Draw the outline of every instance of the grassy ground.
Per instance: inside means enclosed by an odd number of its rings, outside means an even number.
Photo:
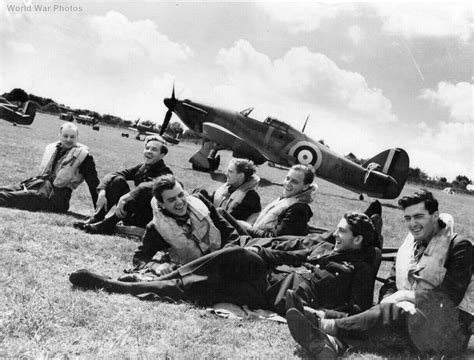
[[[80,268],[87,268],[115,277],[131,264],[132,254],[138,245],[136,241],[116,236],[88,235],[71,227],[76,218],[92,213],[92,204],[87,187],[82,185],[74,192],[69,215],[63,215],[29,212],[0,208],[0,328],[0,357],[27,358],[176,358],[293,358],[309,356],[292,339],[286,326],[271,322],[224,320],[191,305],[141,301],[131,296],[89,291],[73,290],[68,280],[68,273]],[[0,121],[0,150],[2,154],[2,165],[0,169],[0,184],[5,185],[18,182],[36,174],[44,145],[57,139],[58,126],[63,122],[49,115],[38,114],[31,128],[14,127],[9,123]],[[122,130],[102,127],[99,133],[84,125],[80,125],[80,141],[88,145],[95,158],[100,177],[113,170],[140,162],[143,143],[130,138],[121,137]],[[319,190],[312,206],[314,214],[312,225],[329,228],[337,222],[345,210],[365,210],[369,201],[358,201],[358,195],[318,179]],[[187,159],[198,149],[196,145],[185,143],[170,148],[166,161],[189,190],[199,186],[213,190],[219,185],[219,176],[192,171]],[[447,194],[434,190],[442,205],[442,210],[451,213],[456,221],[455,230],[472,238],[472,215],[474,208],[474,197]],[[385,245],[398,246],[405,231],[400,210],[396,210],[396,201],[383,200]],[[264,206],[281,193],[280,183],[286,171],[262,165],[259,170],[263,185],[260,190]],[[351,354],[345,358],[378,359],[383,357],[371,354]],[[474,343],[472,341],[466,358],[474,358]],[[222,158],[221,170],[231,156],[224,152]],[[403,193],[412,192],[415,188],[407,184]],[[393,354],[393,358],[404,358],[407,354]],[[382,275],[387,272],[387,264],[381,268]]]

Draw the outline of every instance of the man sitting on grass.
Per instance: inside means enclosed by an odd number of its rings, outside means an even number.
[[[138,294],[150,293],[175,300],[188,300],[202,305],[229,302],[239,305],[274,310],[281,314],[285,313],[285,293],[290,289],[303,298],[307,305],[314,307],[342,308],[350,312],[358,312],[372,306],[373,286],[375,275],[373,266],[375,251],[372,245],[376,236],[374,228],[368,216],[358,213],[347,213],[340,221],[334,234],[336,241],[334,245],[317,239],[292,237],[273,239],[277,242],[287,242],[283,245],[299,249],[291,251],[277,250],[261,246],[240,247],[230,244],[225,248],[200,257],[153,281],[133,283],[113,280],[82,269],[71,274],[70,280],[74,285],[93,289],[102,288],[111,292]],[[186,259],[190,260],[201,254],[202,245],[184,244],[168,252],[169,258],[177,264],[176,254],[178,250],[187,254]],[[157,201],[170,212],[169,202],[178,199],[180,195],[164,191],[162,201],[156,193]],[[167,256],[160,256],[157,264],[150,267],[157,266]],[[180,203],[172,208],[178,210],[183,209]],[[158,274],[169,272],[159,268]],[[285,270],[277,267],[281,265],[288,265]],[[212,248],[212,242],[205,245]]]
[[[473,253],[471,241],[456,234],[440,217],[438,210],[438,202],[429,191],[423,190],[399,200],[409,232],[398,252],[393,276],[380,292],[384,297],[381,303],[362,313],[349,317],[345,314],[332,314],[331,318],[306,317],[300,309],[290,309],[287,314],[287,318],[290,331],[296,341],[314,355],[326,358],[335,358],[349,348],[365,351],[383,351],[392,350],[405,351],[409,349],[424,353],[448,356],[458,353],[466,349],[471,333],[474,294],[473,269]]]
[[[78,142],[78,128],[74,123],[66,122],[59,129],[59,140],[46,146],[40,166],[40,174],[17,185],[0,187],[0,206],[33,211],[48,211],[60,213],[68,212],[70,199],[73,191],[85,180],[88,186],[95,207],[97,199],[97,194],[95,190],[99,182],[94,160],[87,147]]]
[[[97,187],[98,197],[97,204],[94,215],[84,222],[75,222],[74,227],[85,230],[86,232],[96,234],[112,234],[116,224],[121,220],[127,225],[132,225],[144,228],[152,218],[152,211],[150,205],[152,193],[153,180],[162,175],[173,173],[165,164],[163,159],[169,151],[163,139],[153,134],[145,139],[143,154],[144,159],[143,163],[137,165],[126,169],[107,174]],[[116,206],[113,214],[106,218],[105,217],[107,213],[113,206]],[[133,181],[136,187],[131,191],[127,181]]]
[[[260,178],[255,174],[256,168],[254,164],[251,160],[234,158],[229,163],[226,173],[227,182],[216,189],[210,198],[216,208],[222,208],[228,212],[231,216],[238,220],[247,220],[250,216],[258,214],[261,210],[260,197],[256,191]],[[203,190],[204,196],[206,194]]]
[[[314,169],[309,165],[303,165],[299,164],[293,166],[288,172],[283,182],[282,196],[269,204],[262,210],[253,224],[243,221],[238,221],[239,231],[242,234],[247,234],[255,238],[273,237],[287,235],[305,235],[309,233],[308,223],[313,214],[309,205],[313,202],[313,193],[318,187],[313,183],[314,177]]]

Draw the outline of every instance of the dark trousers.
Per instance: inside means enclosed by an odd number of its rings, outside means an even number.
[[[58,188],[52,185],[49,180],[39,180],[35,186],[26,188],[21,184],[3,187],[0,187],[0,206],[32,211],[49,211],[61,213],[68,211],[72,190],[68,188]]]
[[[125,208],[127,214],[123,221],[125,225],[132,225],[141,227],[145,227],[152,219],[153,215],[150,203],[153,194],[143,191],[142,191],[138,197],[132,201],[128,202]],[[105,189],[108,207],[110,208],[118,203],[120,197],[126,194],[131,190],[125,178],[119,176],[115,176]],[[94,215],[97,217],[98,213]]]
[[[135,294],[153,293],[161,297],[166,297],[176,300],[188,300],[203,305],[213,304],[221,302],[231,302],[238,305],[246,305],[252,308],[272,308],[266,298],[266,285],[265,276],[267,272],[267,266],[259,255],[240,247],[229,247],[212,253],[195,260],[181,267],[177,270],[154,281],[147,282],[131,283],[109,280],[105,282],[104,287],[107,291]]]
[[[377,305],[366,311],[359,314],[347,317],[341,317],[336,314],[327,314],[327,318],[334,317],[337,330],[337,339],[357,350],[364,351],[375,351],[382,352],[391,350],[406,351],[411,349],[431,353],[453,354],[465,350],[470,334],[463,318],[464,313],[457,310],[450,317],[452,321],[447,323],[437,316],[432,316],[429,312],[417,310],[416,314],[412,315],[394,304],[384,303]],[[438,327],[443,330],[428,331],[433,327]]]

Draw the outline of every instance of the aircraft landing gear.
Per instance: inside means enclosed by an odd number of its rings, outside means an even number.
[[[362,201],[364,200],[364,198],[363,194],[360,194],[359,196],[359,200]]]
[[[193,170],[203,171],[208,172],[213,172],[217,170],[220,164],[220,157],[221,156],[217,155],[218,151],[217,149],[213,148],[213,144],[210,142],[205,142],[200,150],[195,154],[191,157],[189,161],[191,162]]]

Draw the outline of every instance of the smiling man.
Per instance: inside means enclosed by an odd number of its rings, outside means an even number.
[[[0,188],[0,206],[9,207],[33,211],[49,211],[61,213],[67,212],[72,192],[85,180],[89,188],[94,206],[96,205],[97,195],[95,188],[99,182],[93,157],[85,145],[78,143],[78,128],[74,123],[66,122],[59,129],[59,140],[46,146],[40,166],[40,175],[26,180],[17,185]]]
[[[287,173],[283,182],[283,186],[282,195],[263,209],[253,224],[242,221],[237,222],[249,235],[255,238],[271,237],[287,235],[304,235],[308,234],[308,223],[313,214],[309,205],[313,200],[312,194],[317,188],[316,184],[313,184],[314,176],[314,169],[309,165],[303,165],[299,164],[293,166]]]
[[[355,350],[374,351],[398,350],[403,351],[410,349],[417,352],[449,356],[456,354],[466,349],[471,333],[471,326],[474,309],[474,284],[472,278],[472,242],[454,233],[452,223],[447,225],[443,218],[448,220],[451,216],[440,216],[438,209],[438,202],[429,191],[423,190],[398,200],[404,212],[404,217],[409,233],[397,253],[397,260],[388,283],[381,289],[382,303],[351,317],[340,313],[336,319],[319,319],[309,318],[296,309],[290,309],[287,314],[290,331],[295,340],[314,355],[326,358],[335,358],[349,347]]]
[[[162,175],[173,173],[165,164],[163,159],[169,151],[165,142],[160,136],[153,135],[146,138],[143,153],[143,163],[115,172],[106,175],[97,187],[98,200],[94,215],[84,222],[75,222],[74,227],[82,229],[89,233],[98,234],[112,234],[116,224],[121,220],[127,225],[132,225],[140,227],[145,227],[152,218],[152,211],[150,206],[150,202],[152,197],[152,188],[153,180]],[[106,213],[115,205],[114,213],[105,219]],[[127,181],[133,181],[136,187],[131,191]]]
[[[216,208],[222,208],[228,212],[231,216],[238,220],[246,220],[254,214],[258,214],[261,209],[260,198],[256,190],[258,186],[260,179],[255,173],[257,169],[251,160],[235,158],[229,162],[226,172],[227,181],[212,194],[211,199]]]
[[[237,232],[216,210],[213,205],[200,196],[190,195],[185,192],[181,183],[173,175],[166,175],[158,178],[153,185],[153,197],[151,204],[153,211],[153,219],[147,227],[143,239],[143,243],[136,252],[133,259],[136,270],[149,270],[159,276],[165,274],[182,265],[219,249],[228,243],[239,240],[239,236]]]

